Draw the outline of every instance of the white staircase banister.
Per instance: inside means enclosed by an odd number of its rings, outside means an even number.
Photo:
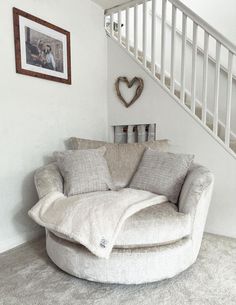
[[[168,93],[200,124],[229,152],[236,158],[236,135],[232,127],[235,123],[232,111],[234,106],[232,102],[233,76],[233,60],[236,55],[236,46],[185,5],[178,0],[162,0],[161,18],[157,18],[157,0],[133,0],[121,5],[117,6],[105,12],[105,28],[110,37],[115,41]],[[202,28],[204,35],[204,48],[201,52],[202,58],[202,80],[197,77],[199,73],[198,54],[199,49],[198,42],[198,33]],[[209,63],[209,59],[211,59],[215,71],[211,71],[214,75],[214,88],[209,88],[208,83]],[[221,47],[224,46],[228,53],[228,67],[223,69],[221,65]],[[167,35],[166,28],[168,26],[167,13],[167,8],[168,2],[171,9],[171,35]],[[213,39],[216,46],[215,56],[212,61],[209,53],[209,39]],[[187,30],[188,24],[193,26],[193,31],[191,35],[192,40],[190,46],[186,45],[187,39]],[[221,72],[227,73],[227,80],[226,91],[222,91]],[[177,29],[177,9],[182,18],[182,25],[181,30]],[[226,112],[222,120],[222,99],[224,99],[223,94],[226,96]],[[175,57],[178,53],[178,70],[175,72]],[[190,64],[188,56],[190,49],[192,54]],[[166,52],[166,45],[171,48],[170,52]],[[176,44],[177,34],[178,32],[178,45]],[[121,27],[124,26],[125,31],[122,32]],[[202,100],[198,99],[200,93]],[[147,9],[150,13],[147,17]],[[209,110],[209,105],[213,107]]]
[[[167,0],[171,3],[174,4],[176,8],[177,8],[191,19],[206,31],[213,37],[229,50],[234,54],[236,54],[236,45],[229,40],[212,26],[203,19],[189,8],[180,1],[178,0]],[[105,15],[109,15],[113,13],[115,13],[119,10],[123,10],[129,7],[133,7],[136,5],[141,4],[145,1],[143,0],[133,0],[128,2],[121,5],[116,6],[105,11]]]

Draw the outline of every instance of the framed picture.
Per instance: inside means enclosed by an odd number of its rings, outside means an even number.
[[[19,73],[31,76],[68,84],[71,84],[71,66],[70,43],[70,34],[69,32],[43,20],[29,14],[16,8],[13,8],[14,33],[15,41],[16,72]]]

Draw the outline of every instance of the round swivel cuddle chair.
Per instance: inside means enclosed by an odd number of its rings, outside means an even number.
[[[206,168],[200,165],[193,164],[187,174],[177,205],[169,202],[147,208],[130,217],[123,226],[109,259],[98,258],[81,245],[56,234],[46,230],[46,247],[48,255],[57,266],[66,272],[80,278],[103,283],[136,284],[158,281],[173,277],[186,269],[194,263],[199,253],[206,219],[213,188],[214,179],[212,173]],[[107,151],[105,156],[114,181],[121,187],[125,187],[132,176],[146,146],[164,151],[168,150],[168,142],[163,140],[138,144],[114,144],[96,141],[71,138],[72,149],[88,149],[106,146]],[[55,163],[51,163],[37,170],[35,176],[35,183],[40,199],[53,191],[63,192],[63,179]]]

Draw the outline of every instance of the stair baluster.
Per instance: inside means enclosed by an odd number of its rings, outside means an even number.
[[[227,96],[226,111],[226,115],[225,134],[225,143],[228,148],[230,144],[230,131],[231,117],[231,113],[232,95],[232,78],[233,60],[233,55],[231,51],[229,51],[228,54],[228,73],[227,92]]]
[[[218,133],[218,126],[219,108],[219,93],[220,75],[220,62],[221,46],[220,42],[217,41],[216,44],[216,57],[215,76],[215,86],[214,103],[214,107],[213,126],[213,132],[217,137]]]
[[[171,66],[170,83],[170,89],[172,94],[174,95],[175,87],[175,79],[174,81],[175,73],[175,61],[176,43],[176,8],[172,3],[172,21],[171,38]]]
[[[162,0],[162,30],[161,47],[161,80],[162,84],[165,84],[165,53],[166,35],[166,8],[167,2],[166,0]]]
[[[143,7],[143,63],[144,67],[146,67],[147,59],[147,0],[144,0]]]
[[[209,47],[209,35],[205,30],[204,33],[204,54],[203,73],[203,85],[202,104],[202,121],[205,126],[206,124],[207,111],[207,107],[208,83],[208,65]]]
[[[151,71],[153,76],[155,76],[156,72],[156,53],[157,35],[156,18],[156,0],[152,0],[152,29],[151,46]]]
[[[182,17],[182,46],[181,63],[181,86],[180,99],[181,103],[185,104],[185,67],[186,59],[185,61],[186,53],[186,45],[187,27],[187,17],[183,12]]]

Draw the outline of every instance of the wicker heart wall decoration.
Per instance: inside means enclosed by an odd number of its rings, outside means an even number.
[[[127,77],[118,77],[118,78],[116,81],[115,86],[118,98],[120,99],[126,108],[130,107],[133,103],[134,104],[141,95],[144,87],[144,83],[143,79],[138,77],[134,77],[130,82]],[[129,101],[128,103],[122,95],[120,89],[120,85],[122,82],[126,84],[129,89],[132,88],[133,85],[137,85],[137,87],[134,95],[130,102]]]

